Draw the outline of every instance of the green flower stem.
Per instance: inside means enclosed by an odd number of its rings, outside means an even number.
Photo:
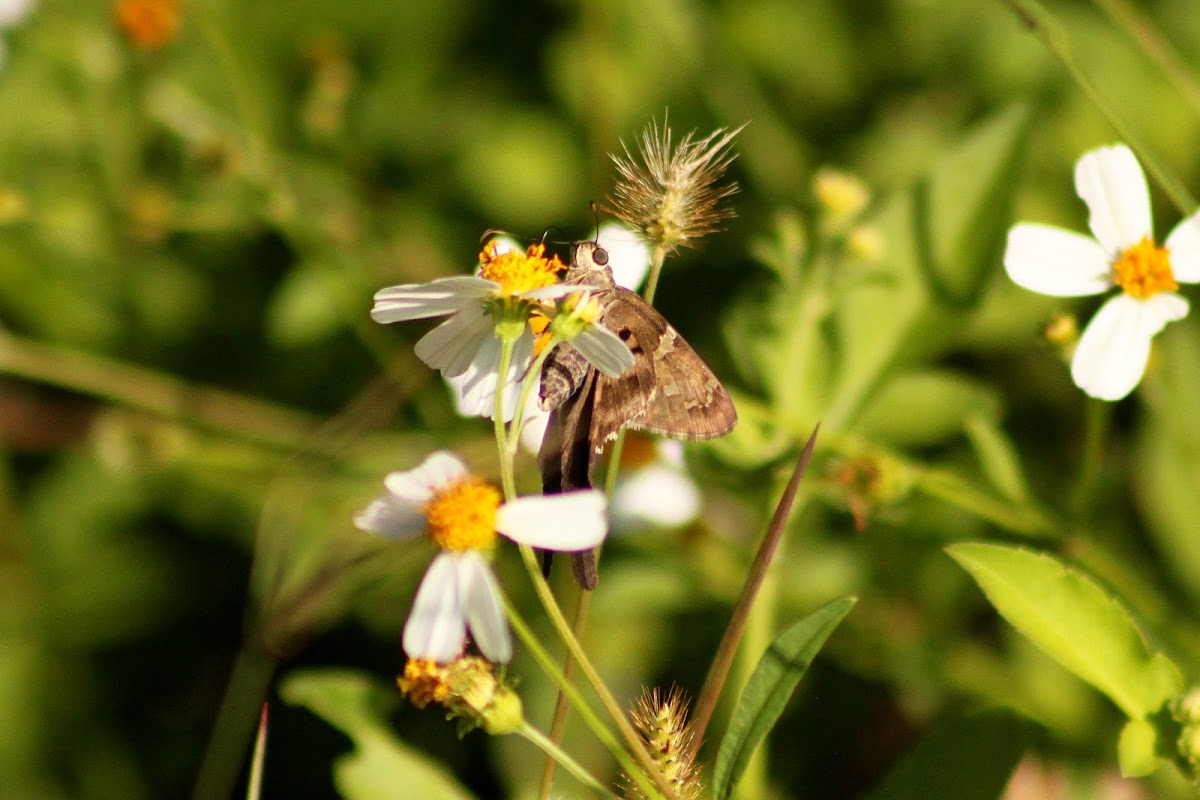
[[[1068,38],[1055,17],[1037,0],[1002,0],[1029,28],[1059,61],[1072,79],[1106,119],[1120,137],[1136,154],[1140,162],[1168,196],[1181,214],[1188,215],[1196,208],[1197,202],[1180,179],[1164,166],[1137,132],[1121,114],[1113,103],[1099,91],[1086,75],[1076,59]]]
[[[496,389],[494,394],[493,417],[494,428],[500,460],[501,479],[502,487],[506,501],[511,501],[517,498],[513,465],[508,445],[508,433],[504,422],[503,405],[505,380],[511,364],[515,340],[508,337],[502,337]]]
[[[615,796],[610,792],[595,778],[556,744],[527,722],[523,722],[522,727],[515,732],[545,752],[551,759],[560,764],[579,781],[592,790],[610,798]]]
[[[243,644],[235,663],[232,676],[219,710],[215,725],[200,768],[193,794],[193,800],[226,800],[231,797],[257,724],[259,724],[265,699],[278,664],[277,660],[252,641],[247,640]]]
[[[1090,397],[1085,401],[1083,450],[1081,454],[1079,470],[1069,498],[1069,509],[1076,523],[1087,522],[1089,507],[1093,505],[1096,487],[1102,467],[1104,441],[1107,435],[1110,412],[1110,403]]]
[[[599,717],[583,697],[581,693],[559,669],[553,657],[548,653],[512,604],[505,597],[505,608],[511,626],[530,654],[546,674],[569,700],[581,719],[611,753],[624,771],[635,779],[641,777],[640,783],[644,788],[650,787],[637,764],[612,732]]]
[[[664,797],[671,798],[676,796],[647,751],[642,740],[590,661],[563,615],[548,584],[543,576],[536,556],[531,546],[522,544],[519,549],[537,593],[552,624],[605,709],[616,724],[629,750],[637,761],[642,772],[653,780],[654,784]],[[629,774],[636,779],[638,769]]]
[[[656,294],[658,282],[666,255],[666,248],[660,243],[654,245],[651,252],[650,265],[650,271],[647,280],[646,286],[643,292],[643,298],[647,304],[652,305]]]
[[[243,439],[290,451],[304,446],[318,422],[316,417],[217,388],[189,383],[169,375],[67,347],[36,342],[0,331],[0,374],[7,374],[67,389],[164,417],[228,433]]]
[[[541,352],[536,356],[523,380],[513,418],[513,425],[510,429],[506,448],[504,455],[512,465],[515,460],[516,453],[520,440],[520,434],[525,422],[524,412],[535,385],[539,385],[542,368],[550,353],[559,340],[551,334],[551,338]]]

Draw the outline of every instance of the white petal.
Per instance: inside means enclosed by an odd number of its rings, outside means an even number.
[[[1097,313],[1083,332],[1072,361],[1071,371],[1074,382],[1089,395],[1105,400],[1120,400],[1134,389],[1144,373],[1152,339],[1167,323],[1184,317],[1188,309],[1187,301],[1174,293],[1160,293],[1144,301],[1122,294],[1108,301]]]
[[[1109,257],[1096,241],[1088,237],[1057,227],[1031,223],[1019,223],[1009,231],[1004,258],[1005,271],[1013,281],[1024,288],[1045,295],[1066,297],[1098,294],[1112,286],[1112,271]]]
[[[1078,161],[1075,171],[1076,191],[1089,207],[1089,227],[1111,258],[1143,238],[1153,236],[1149,192],[1144,173],[1132,151],[1126,145],[1115,145],[1094,150],[1084,154]]]
[[[449,315],[467,306],[478,305],[479,301],[493,294],[498,286],[494,282],[474,277],[462,276],[438,279],[426,284],[409,284],[380,289],[374,296],[374,303],[371,313],[372,319],[383,324],[409,320]]]
[[[549,412],[543,411],[536,402],[531,402],[526,411],[526,419],[520,433],[521,446],[528,452],[536,455],[540,450],[549,420]]]
[[[552,300],[560,298],[579,291],[584,287],[579,284],[573,284],[558,283],[518,293],[518,296],[535,300]]]
[[[693,521],[699,514],[701,506],[700,492],[693,481],[683,472],[663,464],[650,464],[629,474],[626,478],[618,482],[612,501],[611,512],[614,526],[624,527],[630,521],[642,521],[665,527],[678,527]]]
[[[450,662],[457,656],[465,640],[466,626],[460,602],[458,567],[459,556],[452,553],[441,553],[434,559],[421,582],[403,633],[403,647],[409,658],[431,659],[441,663]]]
[[[436,451],[428,456],[421,464],[411,470],[390,473],[385,479],[385,484],[390,492],[397,497],[419,505],[429,501],[437,491],[457,482],[468,474],[468,470],[461,460],[448,451]]]
[[[1168,249],[1172,271],[1176,280],[1186,283],[1200,282],[1200,212],[1181,221],[1172,231],[1167,238],[1165,245]]]
[[[499,381],[499,360],[501,345],[498,339],[493,337],[483,343],[475,358],[464,373],[451,381],[451,385],[457,393],[456,405],[461,415],[493,418],[496,387]],[[504,383],[504,394],[502,399],[503,421],[510,422],[514,414],[520,390],[520,382],[527,371],[532,360],[533,342],[532,333],[527,329],[515,343],[507,378]]]
[[[591,325],[571,341],[571,345],[590,363],[607,376],[615,379],[634,365],[634,357],[629,347],[616,335],[599,323]]]
[[[395,539],[408,538],[424,530],[426,523],[425,516],[420,505],[398,497],[389,492],[374,501],[354,518],[354,523],[357,528]]]
[[[458,562],[460,603],[466,617],[468,627],[480,651],[491,661],[505,663],[512,658],[512,644],[495,577],[489,565],[477,552],[469,551],[462,554]]]
[[[520,543],[558,551],[575,551],[588,549],[600,543],[607,532],[605,513],[607,503],[604,493],[597,490],[583,490],[551,495],[538,495],[522,497],[501,506],[497,513],[496,526],[497,531]]]
[[[494,338],[494,321],[480,306],[469,306],[459,311],[421,338],[414,347],[415,354],[430,367],[439,370],[447,377],[454,377],[465,372],[489,338]]]
[[[612,270],[615,282],[619,285],[634,291],[639,290],[648,273],[650,265],[650,249],[646,242],[635,233],[621,224],[609,221],[601,225],[597,235],[597,241],[609,254],[608,264]]]

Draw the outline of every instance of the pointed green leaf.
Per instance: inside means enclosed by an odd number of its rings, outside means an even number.
[[[773,642],[759,662],[742,692],[719,750],[714,769],[713,795],[716,800],[725,800],[730,797],[753,752],[778,719],[794,689],[828,637],[857,602],[856,597],[846,597],[831,602],[790,627]]]
[[[1184,682],[1178,667],[1161,653],[1151,654],[1143,637],[1126,609],[1088,576],[1050,556],[1014,547],[982,543],[961,543],[945,549],[973,577],[1002,616],[1051,657],[1106,695],[1131,718],[1141,718],[1160,709],[1166,700],[1181,690]]]
[[[355,746],[354,752],[336,759],[333,769],[335,783],[341,797],[351,800],[368,800],[381,797],[417,797],[432,800],[466,800],[472,797],[449,773],[422,754],[398,740],[385,721],[383,711],[394,699],[395,693],[361,674],[346,670],[316,669],[293,673],[281,685],[280,694],[287,703],[305,707],[351,738]]]
[[[938,797],[953,798],[957,800],[994,800],[1001,794],[1030,739],[1028,725],[1006,713],[989,712],[982,714],[951,718],[938,723],[899,763],[870,796],[870,800],[925,800]]]

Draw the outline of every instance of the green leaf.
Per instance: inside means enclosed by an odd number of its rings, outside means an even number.
[[[1161,653],[1152,654],[1132,618],[1119,602],[1089,577],[1050,556],[1014,547],[982,543],[961,543],[945,549],[973,577],[1002,616],[1059,663],[1105,694],[1132,719],[1141,718],[1160,709],[1166,700],[1183,689],[1183,678],[1177,666]]]
[[[990,119],[944,157],[916,187],[891,199],[875,221],[887,245],[885,260],[871,277],[848,288],[839,299],[834,315],[842,348],[841,373],[832,404],[834,420],[852,413],[885,372],[897,365],[917,363],[946,348],[954,339],[962,322],[979,301],[985,283],[998,265],[1029,116],[1022,108],[1013,108]]]
[[[870,800],[924,800],[935,797],[952,797],[956,800],[994,800],[999,797],[1028,744],[1029,726],[1006,712],[989,712],[982,714],[956,717],[941,721],[906,755],[870,796]]]
[[[445,770],[432,762],[423,754],[398,740],[385,721],[383,711],[395,699],[395,692],[356,672],[334,669],[315,669],[293,673],[281,685],[280,694],[287,703],[305,707],[351,738],[355,751],[334,760],[334,780],[341,797],[351,800],[371,800],[382,797],[417,797],[429,800],[466,800],[473,796]]]
[[[715,763],[712,794],[716,800],[725,800],[730,797],[750,758],[757,746],[777,721],[794,689],[828,637],[858,601],[856,597],[846,597],[831,602],[790,627],[774,641],[764,654],[739,697]]]
[[[994,420],[978,414],[967,420],[964,428],[974,450],[981,469],[991,484],[1006,498],[1017,503],[1027,503],[1030,499],[1030,493],[1016,448]]]

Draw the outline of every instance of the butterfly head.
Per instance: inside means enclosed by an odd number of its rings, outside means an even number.
[[[590,284],[601,287],[610,288],[615,285],[609,261],[609,252],[593,240],[574,242],[572,246],[572,262],[567,276],[567,280]]]

